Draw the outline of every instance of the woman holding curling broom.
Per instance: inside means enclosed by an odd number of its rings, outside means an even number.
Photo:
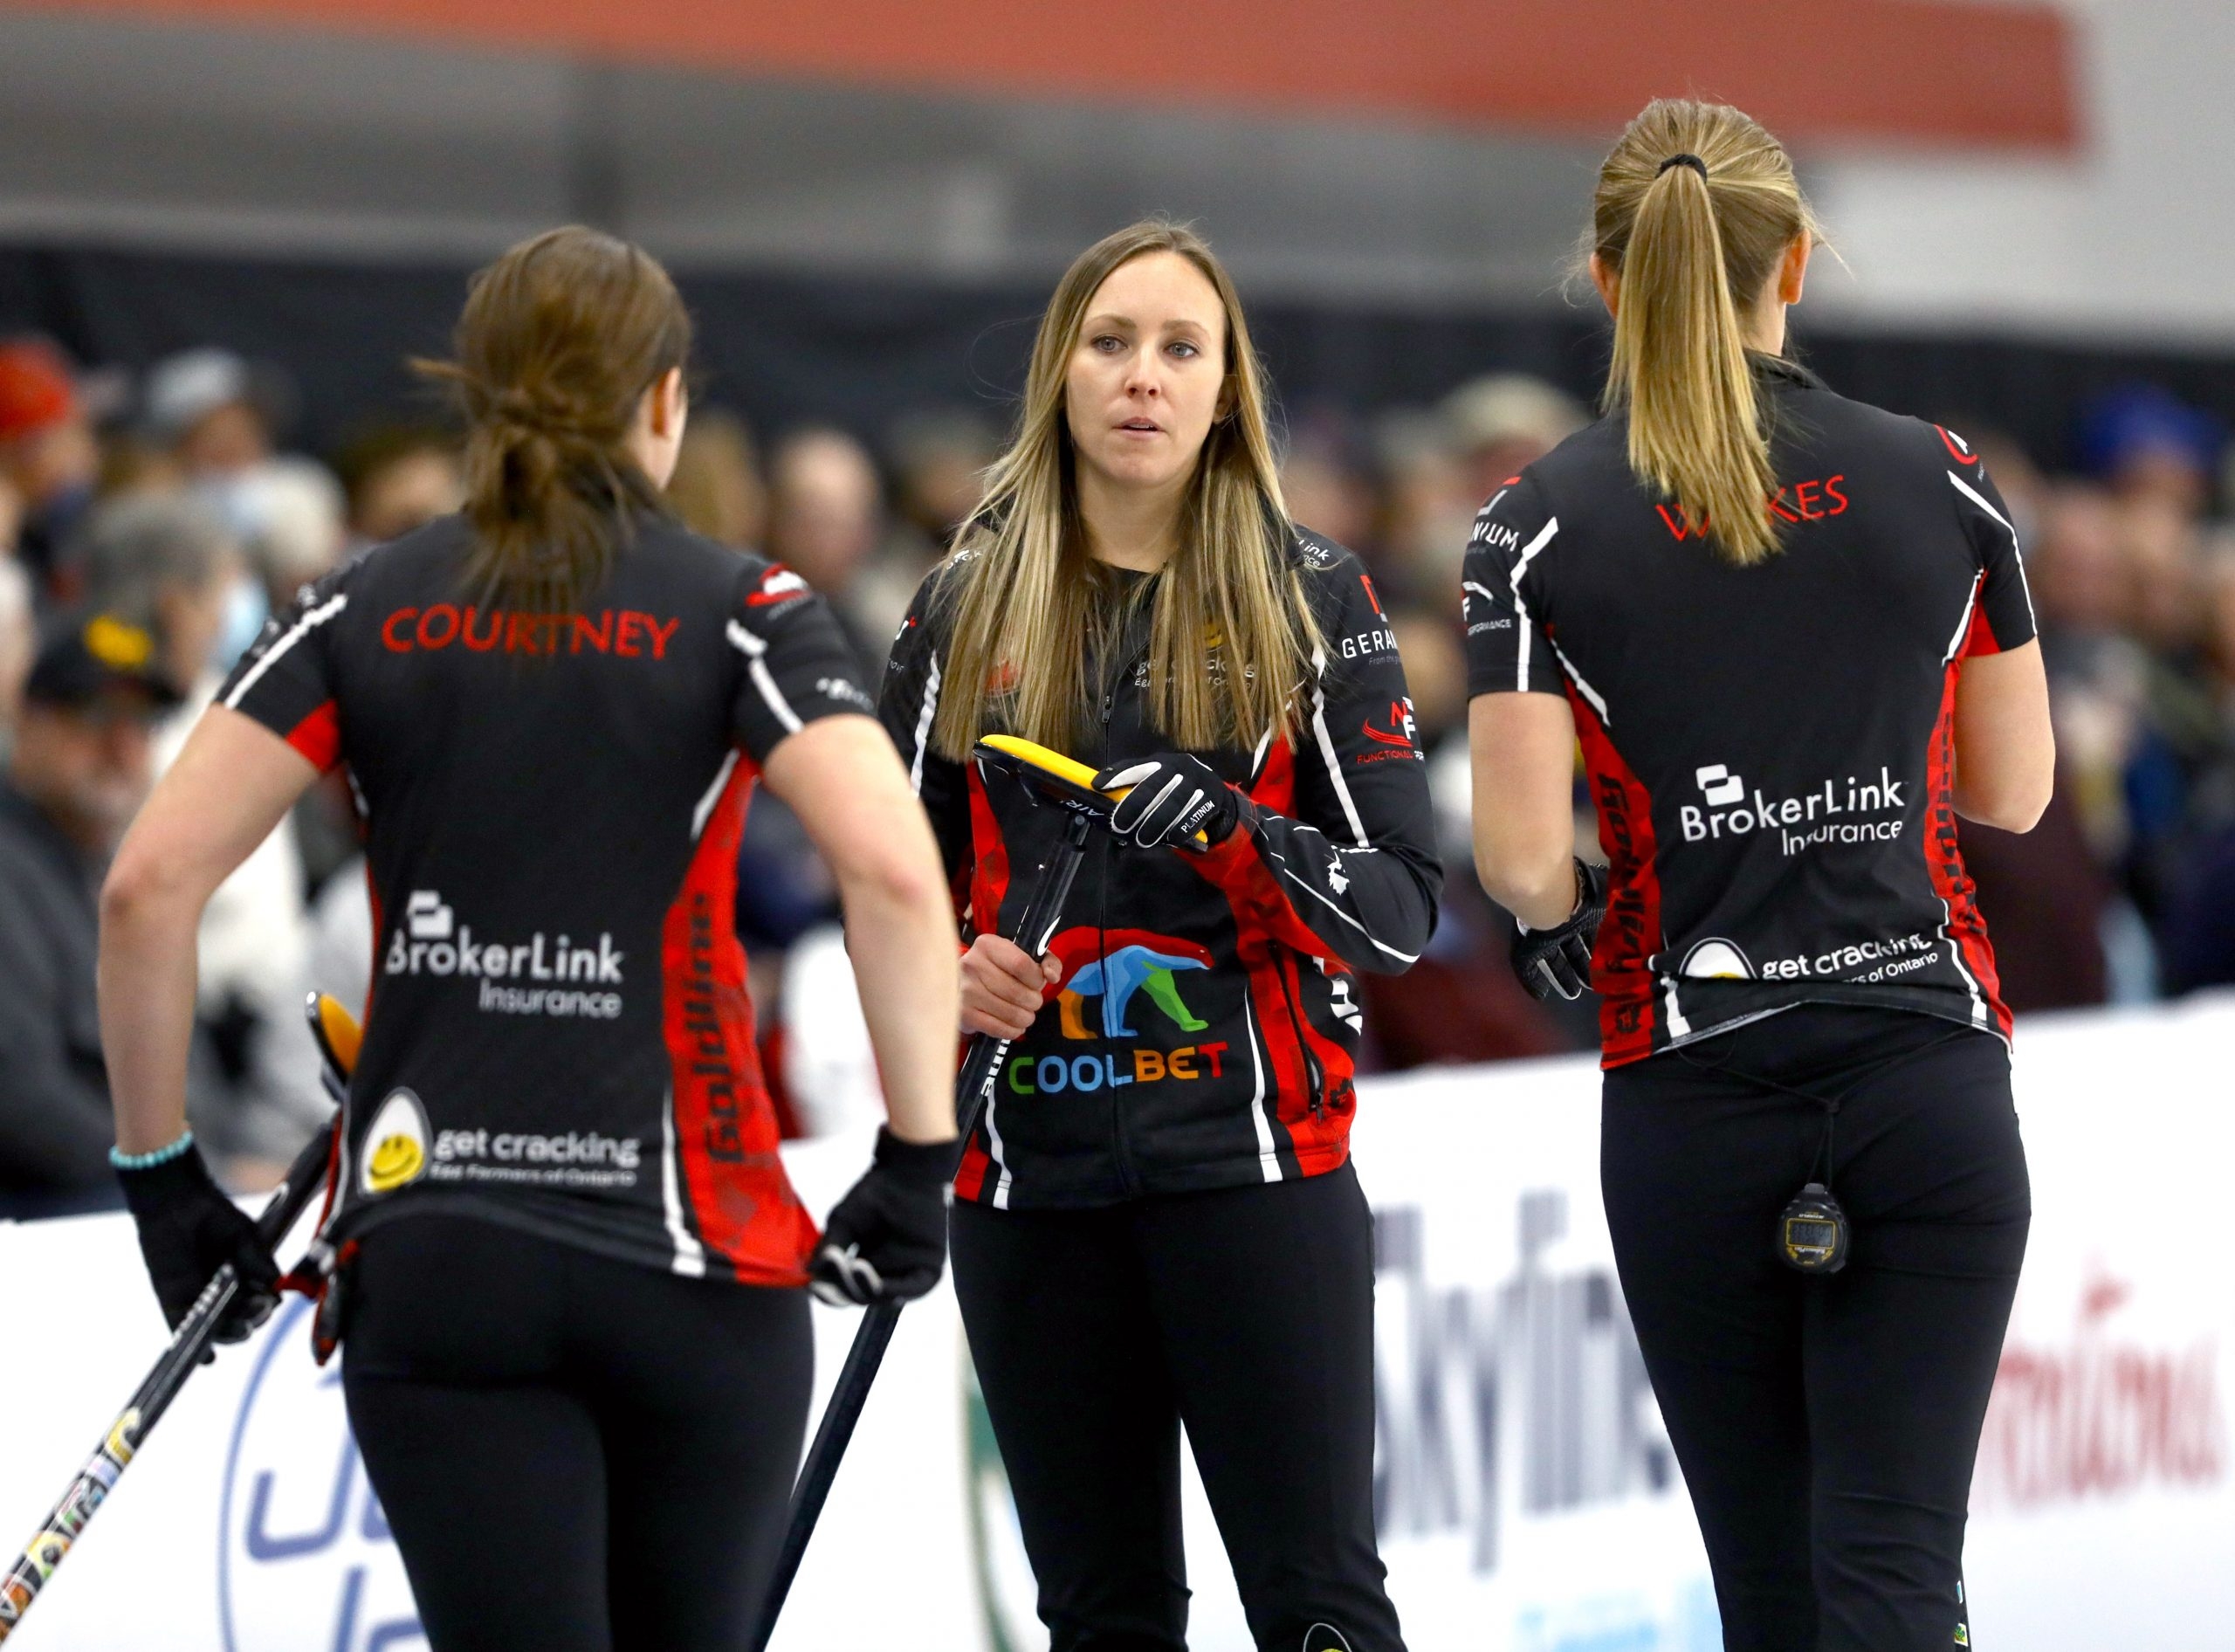
[[[475,278],[448,365],[470,423],[466,510],[370,553],[309,589],[245,657],[131,830],[104,891],[100,1011],[119,1124],[118,1161],[159,1298],[175,1325],[221,1263],[263,1285],[229,1331],[241,1335],[269,1305],[272,1260],[203,1169],[181,1112],[197,918],[205,898],[322,770],[347,762],[366,815],[378,949],[374,998],[341,1132],[336,1205],[323,1234],[340,1258],[320,1325],[342,1339],[347,1410],[436,1652],[716,1652],[745,1643],[781,1531],[809,1401],[807,1284],[817,1235],[780,1165],[732,916],[737,840],[752,787],[762,781],[797,813],[842,886],[863,1003],[891,1113],[871,1169],[830,1218],[849,1294],[917,1296],[938,1278],[955,1131],[951,1097],[956,940],[934,843],[831,616],[796,574],[684,533],[660,506],[684,427],[690,321],[665,272],[631,244],[570,228],[521,243]]]
[[[1699,1518],[1730,1652],[1924,1652],[1970,1643],[1960,1573],[1968,1486],[2028,1231],[2031,1201],[1992,950],[1956,845],[1956,816],[2024,832],[2049,801],[2054,754],[2043,668],[2014,530],[1975,450],[1958,434],[1840,397],[1786,355],[1785,330],[1818,232],[1783,147],[1728,106],[1672,100],[1650,104],[1607,155],[1596,189],[1590,272],[1615,322],[1606,416],[1514,478],[1481,512],[1465,562],[1476,857],[1486,887],[1526,926],[1515,960],[1538,995],[1597,986],[1605,1043],[1601,1180],[1620,1276],[1657,1398]],[[1612,879],[1572,858],[1571,774],[1580,737]]]
[[[1351,554],[1289,524],[1280,498],[1260,376],[1234,287],[1207,245],[1186,230],[1148,221],[1098,242],[1062,277],[1037,334],[1017,436],[952,558],[925,583],[897,641],[881,709],[929,811],[972,936],[963,963],[963,1029],[1014,1039],[956,1182],[951,1230],[959,1304],[1056,1652],[1183,1647],[1186,1610],[1179,1512],[1179,1430],[1185,1422],[1258,1645],[1284,1652],[1398,1652],[1372,1525],[1372,1284],[1370,1215],[1346,1154],[1359,1016],[1353,970],[1402,971],[1427,941],[1441,882],[1401,666],[1370,582]],[[1016,734],[1084,761],[1104,789],[1130,788],[1090,850],[1050,946],[1038,959],[1001,938],[1023,895],[1009,871],[1042,858],[1061,817],[987,788],[964,755],[981,733]]]

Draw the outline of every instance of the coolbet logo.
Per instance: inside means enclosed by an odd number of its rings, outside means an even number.
[[[396,1088],[382,1103],[366,1133],[360,1176],[361,1191],[372,1197],[388,1194],[418,1179],[426,1170],[430,1130],[425,1112],[417,1096],[408,1088]]]
[[[539,930],[528,940],[512,943],[477,940],[470,926],[462,925],[436,891],[411,891],[402,926],[393,932],[382,970],[386,975],[471,976],[480,981],[478,1008],[485,1012],[611,1020],[621,1013],[622,1000],[619,993],[499,985],[506,981],[620,985],[625,954],[615,946],[609,933],[601,933],[595,946],[578,945],[565,933],[554,939]]]
[[[1209,968],[1210,953],[1199,944],[1145,931],[1081,926],[1058,933],[1049,947],[1062,967],[1056,988],[1061,1033],[1069,1041],[1138,1040],[1142,1030],[1133,1024],[1144,998],[1166,1022],[1185,1033],[1205,1031],[1211,1024],[1193,1011],[1182,995],[1179,976]],[[1011,1093],[1026,1094],[1095,1090],[1171,1079],[1183,1082],[1222,1076],[1227,1043],[1221,1041],[1159,1049],[1137,1042],[1124,1052],[1013,1057],[1005,1073]],[[1098,1032],[1086,1022],[1090,1000],[1097,1004]]]
[[[1789,857],[1817,845],[1895,839],[1902,834],[1907,804],[1902,792],[1908,781],[1895,779],[1883,765],[1875,781],[1849,776],[1842,782],[1828,780],[1807,793],[1771,801],[1757,788],[1750,795],[1743,777],[1716,763],[1695,769],[1695,780],[1704,804],[1682,804],[1679,809],[1680,826],[1686,843],[1738,838],[1757,831],[1778,830],[1783,853]],[[1877,819],[1842,820],[1840,816],[1875,815]]]

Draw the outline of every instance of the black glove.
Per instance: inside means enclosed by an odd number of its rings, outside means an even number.
[[[216,1326],[215,1341],[229,1343],[242,1341],[269,1316],[276,1304],[279,1271],[271,1249],[258,1233],[255,1222],[234,1205],[210,1177],[197,1149],[190,1146],[177,1156],[151,1167],[118,1170],[126,1201],[136,1223],[141,1250],[168,1324],[175,1332],[219,1267],[230,1263],[242,1284]]]
[[[955,1140],[925,1145],[905,1141],[880,1128],[871,1167],[830,1212],[822,1239],[809,1263],[810,1288],[823,1300],[835,1305],[910,1301],[928,1292],[938,1282],[944,1262],[946,1236],[946,1188],[959,1158]]]
[[[1578,858],[1574,861],[1578,894],[1576,908],[1564,922],[1554,927],[1533,931],[1516,919],[1519,933],[1511,948],[1511,966],[1525,989],[1541,1002],[1557,997],[1571,1002],[1590,987],[1592,946],[1606,910],[1606,875],[1605,870]]]
[[[1111,828],[1119,838],[1147,849],[1168,843],[1185,848],[1200,848],[1193,836],[1200,830],[1208,845],[1216,845],[1229,836],[1240,823],[1243,798],[1199,757],[1169,752],[1102,768],[1093,778],[1097,790],[1131,788],[1111,809]]]

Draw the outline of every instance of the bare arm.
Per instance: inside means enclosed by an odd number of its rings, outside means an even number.
[[[1571,711],[1564,698],[1542,692],[1496,692],[1476,695],[1468,706],[1474,851],[1477,874],[1486,892],[1534,930],[1562,925],[1575,910],[1578,895],[1574,871],[1574,820],[1571,799],[1575,738]]]
[[[958,1013],[958,934],[937,843],[891,740],[878,723],[864,716],[821,718],[780,741],[763,767],[769,788],[793,809],[839,883],[850,954],[895,1135],[918,1143],[950,1140],[957,1132],[952,1094]]]
[[[1971,655],[1962,661],[1956,694],[1954,802],[1958,813],[1968,819],[2015,832],[2027,832],[2039,821],[2052,795],[2055,754],[2045,672],[2039,641],[2032,640],[2000,653]]]
[[[259,844],[318,775],[313,764],[279,737],[244,714],[218,706],[205,713],[135,819],[113,863],[101,894],[99,965],[100,1019],[120,1147],[127,1153],[147,1153],[176,1139],[184,1127],[185,1081],[196,998],[197,930],[204,906],[217,885]]]

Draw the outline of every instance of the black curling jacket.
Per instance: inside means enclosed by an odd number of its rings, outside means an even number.
[[[1290,549],[1324,643],[1297,688],[1290,728],[1248,749],[1200,754],[1246,797],[1241,826],[1211,852],[1138,849],[1097,832],[1049,950],[1062,965],[1035,1022],[1001,1063],[987,1115],[967,1147],[956,1195],[1004,1208],[1072,1207],[1322,1174],[1345,1163],[1361,1015],[1353,972],[1399,973],[1415,960],[1431,935],[1441,885],[1426,775],[1395,642],[1369,576],[1348,549],[1300,531]],[[1062,814],[938,753],[930,741],[966,551],[925,581],[895,643],[880,707],[934,825],[967,933],[1011,933],[1039,866],[1060,837]],[[1100,694],[1088,745],[1069,754],[1096,768],[1173,747],[1147,720],[1147,604],[1112,658],[1089,662]]]
[[[2008,1038],[1991,945],[1958,848],[1954,802],[1956,690],[1965,659],[2024,646],[2036,631],[2015,530],[1977,451],[1959,434],[1838,396],[1790,361],[1754,358],[1771,434],[1780,549],[1755,567],[1735,567],[1715,552],[1705,524],[1640,485],[1629,471],[1624,417],[1603,418],[1510,479],[1481,511],[1466,557],[1463,591],[1472,693],[1562,693],[1570,702],[1611,867],[1610,905],[1593,953],[1606,1065],[1618,1066],[1805,1002],[1880,1006],[1939,1015]]]

